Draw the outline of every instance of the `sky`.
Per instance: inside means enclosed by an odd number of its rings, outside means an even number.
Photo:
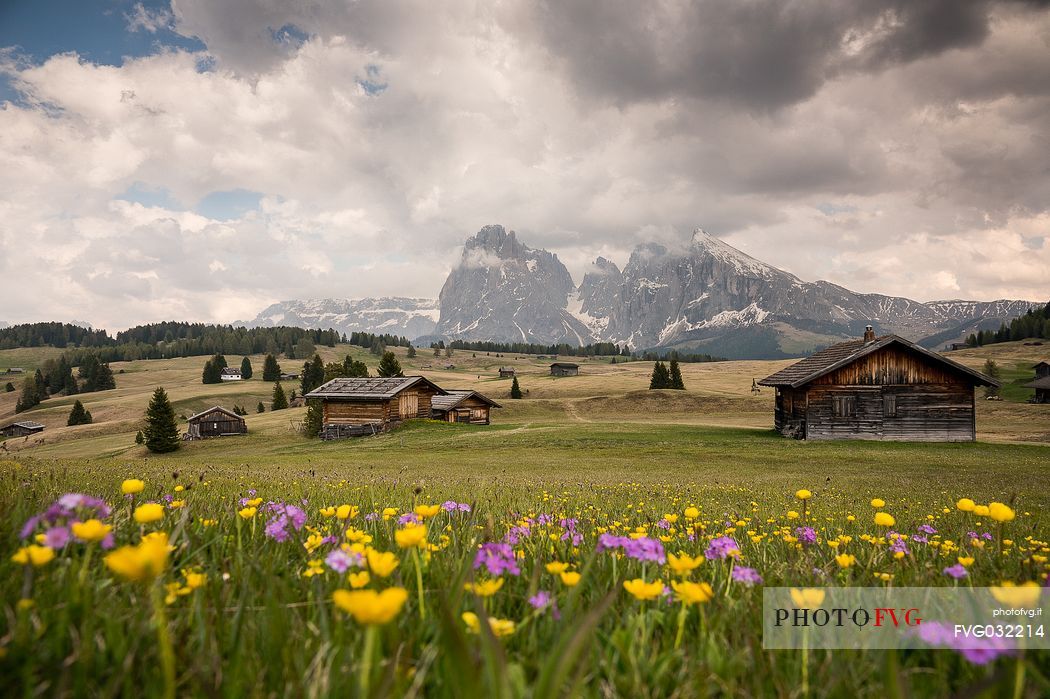
[[[578,282],[599,254],[622,266],[639,242],[688,240],[696,226],[804,280],[826,279],[856,290],[920,299],[1050,299],[1050,2],[1014,0],[741,0],[734,1],[488,0],[451,2],[278,0],[0,0],[0,321],[80,320],[113,330],[168,319],[226,322],[253,318],[266,304],[287,299],[404,296],[436,297],[465,240],[486,224],[503,224],[528,245],[556,252]]]

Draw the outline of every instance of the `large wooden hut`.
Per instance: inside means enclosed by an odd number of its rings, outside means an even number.
[[[774,425],[785,436],[814,440],[857,439],[910,441],[973,441],[975,437],[975,387],[1000,385],[994,379],[894,335],[877,337],[869,325],[863,339],[839,343],[802,360],[760,381],[760,385],[776,387]]]
[[[217,405],[188,417],[188,426],[186,435],[190,439],[198,439],[246,434],[248,430],[244,418],[233,412]]]
[[[324,384],[306,395],[305,399],[321,399],[323,408],[322,436],[335,437],[369,433],[386,429],[407,419],[431,417],[432,398],[439,395],[446,395],[445,391],[421,375],[402,377],[372,378],[336,378]]]
[[[579,374],[579,365],[574,363],[566,362],[557,362],[550,364],[550,375],[559,377],[564,376],[575,376]]]
[[[435,395],[432,400],[431,414],[434,419],[450,422],[486,425],[490,424],[490,408],[501,408],[499,404],[476,391],[468,390],[448,389],[446,395]]]
[[[0,428],[0,434],[10,437],[23,436],[27,436],[41,432],[46,428],[43,424],[32,421],[24,420],[11,423]]]

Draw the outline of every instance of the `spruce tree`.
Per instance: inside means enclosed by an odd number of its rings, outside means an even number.
[[[669,371],[669,388],[684,390],[685,388],[683,379],[677,358],[673,358],[670,360]]]
[[[243,380],[247,380],[251,378],[253,374],[253,370],[251,362],[249,357],[245,356],[242,360],[240,367],[241,376]]]
[[[304,422],[304,432],[307,437],[318,437],[323,427],[323,408],[322,401],[315,399],[307,401],[307,410]]]
[[[261,414],[265,412],[265,405],[261,401],[257,403],[256,412]]]
[[[415,358],[417,354],[416,347],[415,349],[414,345],[408,344],[407,355],[408,358]]]
[[[114,376],[108,363],[100,363],[97,368],[95,378],[96,391],[109,390],[117,388]]]
[[[217,368],[219,373],[221,374],[222,369],[228,368],[227,360],[223,354],[219,353],[214,356],[212,360],[213,364],[215,364]]]
[[[27,377],[24,382],[22,392],[16,404],[15,412],[19,413],[39,405],[40,399],[37,390],[37,385],[33,378]]]
[[[1001,374],[999,367],[995,361],[989,358],[986,361],[983,367],[983,373],[992,378],[997,380],[1000,378]],[[985,388],[985,392],[986,396],[999,396],[1000,392],[1000,387],[992,385]]]
[[[354,360],[349,354],[344,361],[344,376],[354,378],[366,378],[370,375],[367,366],[363,361]]]
[[[41,371],[37,369],[34,376],[34,383],[38,401],[46,400],[49,396],[47,383],[44,378]]]
[[[219,379],[216,378],[214,366],[212,360],[207,360],[202,371],[202,384],[210,384],[219,383]]]
[[[661,361],[655,361],[654,368],[651,376],[650,389],[664,389],[669,387],[670,377],[666,365]]]
[[[522,392],[519,385],[516,375],[513,379],[510,394],[511,399],[522,399]]]
[[[288,401],[280,382],[275,382],[273,390],[271,404],[271,410],[274,411],[288,408]]]
[[[15,387],[12,382],[7,382],[5,386],[5,392],[13,392],[16,390]]]
[[[318,387],[325,382],[325,370],[323,362],[319,355],[315,354],[312,360],[304,363],[301,378],[301,392],[304,396]]]
[[[377,368],[377,376],[382,377],[399,377],[403,376],[402,368],[393,352],[388,351],[383,353],[382,357]]]
[[[135,443],[140,445],[144,443],[144,437],[143,433],[140,429],[136,434],[135,439]]]
[[[263,380],[267,382],[273,382],[280,379],[281,369],[274,355],[272,354],[267,354],[264,361],[263,376]]]
[[[149,451],[156,453],[164,453],[174,451],[180,447],[179,431],[173,407],[170,402],[166,393],[162,387],[158,387],[154,392],[146,412],[146,425],[143,431],[145,444]]]
[[[74,426],[78,425],[91,424],[93,420],[89,411],[85,409],[80,400],[76,400],[67,419],[67,426]]]

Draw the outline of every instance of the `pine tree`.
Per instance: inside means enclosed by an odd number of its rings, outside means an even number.
[[[651,376],[650,389],[664,389],[669,387],[670,377],[667,368],[662,361],[655,361],[654,368]]]
[[[27,377],[24,382],[22,392],[16,404],[15,412],[19,413],[39,405],[40,399],[37,390],[37,385],[33,378]]]
[[[143,433],[140,429],[136,434],[135,439],[135,443],[140,445],[144,443],[144,437]]]
[[[983,373],[991,378],[998,380],[1000,378],[1001,374],[999,367],[995,361],[989,358],[986,361],[983,367]],[[998,396],[1000,393],[1000,387],[993,385],[986,387],[985,392],[986,396]]]
[[[271,402],[271,410],[274,411],[288,408],[288,401],[280,382],[276,382],[274,385]]]
[[[8,393],[16,391],[15,387],[12,382],[7,382],[5,386],[5,392],[9,392]]]
[[[344,376],[354,378],[366,378],[370,375],[366,364],[362,361],[355,360],[348,354],[344,361]]]
[[[37,369],[34,376],[34,381],[36,393],[37,393],[38,401],[46,400],[49,396],[47,383],[44,378],[41,371]]]
[[[322,401],[315,399],[307,401],[307,410],[304,422],[304,432],[307,437],[318,437],[323,427],[323,408]]]
[[[325,382],[325,370],[323,362],[319,355],[315,354],[312,360],[304,363],[301,379],[301,383],[300,388],[303,396],[320,386]]]
[[[407,350],[407,358],[415,358],[417,354],[415,346],[410,344]]]
[[[519,385],[516,375],[513,379],[510,394],[511,399],[522,399],[522,392]]]
[[[166,393],[162,387],[158,387],[154,392],[146,412],[146,425],[143,431],[145,444],[148,450],[155,453],[164,453],[174,451],[180,447],[179,431],[173,407],[170,402]]]
[[[670,360],[669,371],[669,388],[684,390],[685,388],[682,375],[677,358],[673,358]]]
[[[325,370],[324,381],[327,382],[336,378],[340,378],[345,376],[345,364],[337,362],[333,362],[325,365]]]
[[[393,352],[388,351],[383,353],[382,357],[377,368],[377,376],[382,377],[399,377],[403,376],[402,368]]]
[[[91,424],[93,420],[89,411],[85,409],[80,400],[76,400],[71,410],[67,420],[67,426],[74,426],[78,425]]]
[[[256,412],[261,414],[265,412],[265,405],[261,401],[257,403]]]
[[[67,395],[74,395],[79,393],[79,386],[77,381],[72,372],[72,368],[67,368],[67,372],[63,384],[63,389]]]
[[[220,374],[222,370],[228,368],[227,360],[224,355],[220,353],[215,355],[212,359],[213,364],[215,364]]]
[[[242,360],[240,367],[241,376],[243,380],[247,380],[252,378],[253,372],[252,364],[249,357],[245,356]]]
[[[109,390],[117,388],[114,376],[108,363],[100,363],[96,369],[95,380],[96,391]]]
[[[219,379],[216,377],[214,364],[211,360],[207,360],[202,371],[202,384],[212,384],[219,383]]]
[[[269,382],[273,382],[280,379],[281,369],[274,355],[272,354],[267,354],[264,361],[263,376],[263,381]]]

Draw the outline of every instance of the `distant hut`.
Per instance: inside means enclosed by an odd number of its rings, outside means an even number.
[[[511,367],[499,367],[499,378],[514,378],[516,375],[515,369]]]
[[[322,429],[321,437],[328,439],[374,433],[390,428],[408,419],[431,417],[432,400],[435,396],[447,394],[444,390],[422,376],[380,378],[336,378],[324,384],[306,395],[305,399],[321,399],[323,408]]]
[[[234,412],[218,406],[214,406],[188,418],[187,439],[198,439],[246,434],[248,430],[244,418]]]
[[[1024,384],[1024,387],[1035,389],[1035,395],[1030,402],[1039,403],[1050,403],[1050,362],[1042,361],[1032,367],[1036,372],[1036,376],[1034,380],[1028,383]]]
[[[280,373],[280,380],[300,380],[300,374],[298,373]]]
[[[45,425],[32,421],[18,421],[0,428],[0,434],[8,437],[12,437],[32,435],[41,432],[45,429]]]
[[[894,335],[877,337],[869,325],[863,339],[839,343],[802,360],[757,383],[776,388],[774,419],[775,428],[786,436],[814,440],[859,439],[910,441],[973,441],[975,437],[975,386],[999,386],[996,380]]]
[[[446,395],[437,395],[433,397],[431,407],[431,415],[433,419],[450,422],[486,425],[490,424],[490,409],[503,407],[475,390],[466,390],[448,389]]]
[[[226,367],[221,370],[220,375],[221,381],[238,381],[242,380],[242,376],[240,370],[232,367]]]
[[[564,362],[555,362],[550,365],[550,376],[577,376],[579,373],[579,365],[574,363]]]

